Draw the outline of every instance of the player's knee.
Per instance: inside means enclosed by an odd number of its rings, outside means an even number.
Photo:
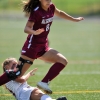
[[[59,62],[66,66],[68,64],[68,60],[65,58],[67,57],[65,57],[61,54],[59,54],[57,58],[57,62]]]
[[[62,63],[66,66],[68,63],[68,61],[65,57],[62,61]]]
[[[68,61],[65,57],[64,62],[65,67],[68,63]]]
[[[40,100],[44,93],[39,91],[38,87],[37,89],[36,87],[32,92],[30,97],[31,99],[32,100]]]
[[[68,64],[68,60],[64,57],[65,58],[62,58],[58,61],[61,63],[66,66]]]

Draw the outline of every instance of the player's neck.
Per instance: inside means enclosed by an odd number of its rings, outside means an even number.
[[[43,10],[48,11],[48,8],[43,6],[41,6]]]

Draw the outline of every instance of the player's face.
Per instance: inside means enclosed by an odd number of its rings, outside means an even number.
[[[16,61],[11,61],[7,66],[6,64],[5,69],[8,70],[16,70],[17,64],[17,62]]]
[[[50,5],[51,1],[52,0],[40,0],[41,5],[44,10],[47,10]]]

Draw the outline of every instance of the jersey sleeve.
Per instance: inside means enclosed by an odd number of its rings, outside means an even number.
[[[54,13],[55,11],[55,6],[52,2],[50,6],[52,10]]]

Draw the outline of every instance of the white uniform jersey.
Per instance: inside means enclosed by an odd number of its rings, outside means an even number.
[[[15,81],[11,81],[5,84],[7,88],[8,89],[14,93],[17,93],[17,91],[20,87],[20,86],[24,84],[20,83],[19,83]]]
[[[7,89],[13,94],[14,94],[17,100],[30,100],[30,96],[32,91],[33,91],[35,87],[32,87],[27,84],[27,82],[22,83],[18,83],[18,82],[12,80],[12,81],[9,82],[5,84]]]

